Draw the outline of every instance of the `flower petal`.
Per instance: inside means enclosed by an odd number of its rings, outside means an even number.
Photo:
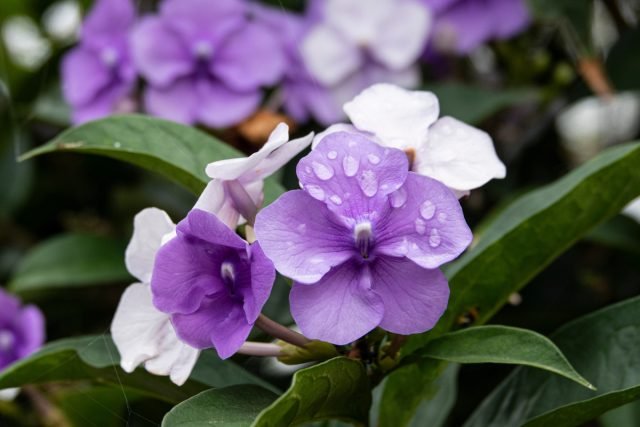
[[[439,105],[436,96],[430,92],[416,91],[409,91],[393,85],[380,83],[374,85],[363,91],[351,101],[344,105],[344,109],[352,122],[359,130],[367,131],[376,135],[385,145],[402,149],[410,148],[417,149],[427,136],[429,128],[437,119],[439,112]]]
[[[349,229],[342,224],[324,204],[312,198],[305,191],[295,190],[286,193],[258,213],[255,226],[255,233],[263,251],[273,262],[279,272],[301,283],[315,283],[334,266],[342,263],[352,256],[354,248]]]
[[[380,0],[365,2],[358,0],[327,0],[325,8],[326,22],[338,31],[343,38],[343,43],[350,43],[354,45],[360,44],[371,46],[375,41],[378,33],[388,31],[388,27],[383,27],[384,23],[400,6],[397,1],[391,0]]]
[[[381,298],[371,290],[371,278],[367,267],[354,260],[344,263],[334,268],[318,282],[312,285],[294,283],[290,296],[291,312],[302,333],[308,338],[321,340],[340,345],[344,345],[354,341],[363,336],[376,327],[382,319],[384,314],[384,305]]]
[[[318,144],[327,136],[336,133],[341,132],[356,133],[361,133],[373,140],[376,138],[371,134],[364,132],[360,131],[354,126],[350,124],[342,123],[337,123],[330,126],[322,132],[318,133],[313,139],[312,145],[312,149],[315,149]]]
[[[382,25],[385,30],[376,32],[376,38],[370,45],[371,52],[374,57],[389,68],[397,70],[408,67],[417,60],[424,50],[428,35],[431,28],[431,15],[426,7],[414,1],[404,1],[396,5],[391,13],[387,16]],[[358,27],[358,25],[351,25],[351,27]]]
[[[144,283],[150,283],[153,266],[156,254],[161,245],[165,235],[172,232],[175,228],[175,224],[170,219],[166,212],[156,208],[146,208],[139,212],[134,219],[134,227],[133,234],[125,253],[125,263],[129,272],[140,281]]]
[[[529,23],[531,19],[527,5],[524,0],[494,0],[491,10],[495,15],[494,21],[496,24],[494,31],[495,36],[499,38],[507,38],[512,36],[523,30]]]
[[[402,186],[408,172],[407,156],[402,151],[382,147],[359,133],[338,132],[326,136],[316,148],[298,163],[297,174],[301,184],[307,193],[316,199],[324,202],[332,210],[348,221],[359,217],[374,218],[379,215],[382,208],[387,205],[387,195]]]
[[[178,36],[169,29],[164,21],[158,17],[146,17],[139,22],[133,32],[131,38],[133,59],[140,73],[146,77],[151,85],[165,87],[173,82],[178,78],[188,75],[194,68],[195,64],[191,53]]]
[[[202,123],[212,127],[225,127],[237,124],[249,116],[256,111],[260,103],[262,96],[261,91],[257,89],[248,91],[236,91],[216,81],[208,79],[201,79],[197,81],[198,98],[199,102],[197,109],[197,117]]]
[[[506,174],[506,168],[497,156],[491,137],[483,131],[450,117],[442,117],[430,128],[428,140],[417,152],[413,170],[418,173],[438,180],[454,190],[466,191],[478,188],[494,178],[504,178]]]
[[[43,314],[36,306],[29,305],[22,308],[14,320],[16,326],[19,330],[20,342],[15,351],[18,359],[23,358],[35,352],[44,344],[45,338],[45,320]]]
[[[244,303],[243,307],[245,312],[247,322],[253,324],[261,313],[263,307],[270,295],[273,287],[276,276],[274,266],[270,259],[266,257],[258,242],[254,242],[250,247],[251,255],[251,286],[247,288],[243,295]]]
[[[470,52],[489,39],[496,24],[488,15],[491,12],[486,4],[472,1],[459,1],[439,16],[434,29],[434,42],[439,49],[446,51],[454,51],[461,54],[465,54]],[[478,18],[483,16],[483,20]]]
[[[452,260],[465,250],[472,240],[472,234],[465,221],[462,210],[455,194],[439,181],[410,172],[403,187],[390,196],[390,203],[393,209],[376,224],[376,241],[374,251],[378,253],[398,257],[405,256],[422,267],[432,269]]]
[[[430,270],[425,269],[405,258],[378,257],[371,268],[373,288],[374,292],[379,295],[384,303],[384,315],[379,326],[387,331],[404,335],[420,333],[433,328],[446,309],[449,295],[448,283],[442,272],[438,269]]]
[[[62,86],[65,99],[74,106],[83,104],[90,101],[104,88],[109,85],[112,78],[111,74],[108,69],[100,59],[98,55],[93,51],[80,46],[70,51],[63,59],[61,72],[63,81]]]
[[[90,12],[84,20],[81,32],[81,39],[85,41],[97,38],[115,38],[120,37],[127,32],[129,28],[135,22],[135,11],[133,2],[130,0],[98,0],[94,5]]]
[[[195,82],[186,77],[177,80],[169,86],[162,88],[151,86],[147,86],[144,95],[144,102],[146,110],[150,114],[178,122],[189,124],[194,123],[197,119],[197,111],[200,100],[196,88]]]
[[[321,24],[312,28],[303,40],[300,49],[305,65],[311,74],[324,85],[328,86],[332,86],[338,83],[354,72],[362,65],[363,61],[362,55],[357,46],[346,41],[333,28]]]
[[[174,383],[181,385],[187,380],[199,356],[199,351],[181,342],[178,338],[170,320],[170,316],[157,310],[152,303],[152,298],[149,286],[141,283],[129,285],[122,296],[111,325],[111,331],[114,342],[120,352],[122,368],[127,372],[132,372],[140,364],[145,363],[147,370],[152,373],[159,375],[169,375]]]

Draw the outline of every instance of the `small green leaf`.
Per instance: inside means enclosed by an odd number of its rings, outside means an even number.
[[[518,368],[480,405],[465,425],[470,427],[494,425],[505,426],[550,426],[559,427],[578,426],[610,410],[640,398],[640,324],[637,317],[640,312],[640,296],[617,304],[610,306],[569,323],[552,335],[553,340],[579,371],[589,378],[598,387],[598,391],[589,391],[559,377],[536,369]]]
[[[293,381],[290,388],[270,406],[263,410],[252,425],[254,427],[279,427],[326,419],[337,418],[363,424],[367,423],[371,397],[369,381],[362,363],[348,358],[338,357],[314,366],[300,370],[294,374]]]
[[[276,399],[277,395],[263,388],[253,385],[237,385],[219,389],[205,391],[175,406],[163,419],[162,427],[193,427],[210,426],[233,427],[249,427],[258,414]]]
[[[65,234],[48,240],[38,245],[27,254],[18,265],[9,284],[10,291],[19,292],[55,288],[85,286],[90,285],[129,281],[131,277],[124,266],[124,257],[125,245],[121,242],[109,238],[82,234]]]
[[[513,327],[489,325],[469,328],[446,334],[432,341],[423,349],[417,353],[422,356],[463,364],[472,363],[492,363],[526,365],[549,371],[565,377],[593,390],[595,388],[573,368],[559,349],[547,338],[533,331]]]

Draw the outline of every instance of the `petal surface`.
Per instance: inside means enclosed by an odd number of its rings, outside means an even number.
[[[126,33],[130,26],[134,23],[135,17],[134,3],[130,0],[98,0],[94,5],[90,12],[84,20],[81,32],[81,39],[86,40],[119,37]]]
[[[149,372],[159,375],[169,375],[174,383],[181,385],[187,380],[199,356],[199,351],[187,345],[179,340],[168,315],[159,311],[153,306],[151,293],[148,285],[137,283],[129,286],[125,291],[122,296],[111,325],[111,331],[114,342],[121,355],[121,366],[127,372],[132,372],[138,366],[144,362]]]
[[[243,308],[245,312],[247,322],[253,324],[261,313],[263,307],[270,295],[273,287],[276,275],[274,266],[270,259],[266,257],[258,242],[254,242],[250,247],[251,257],[251,284],[243,294],[244,304]]]
[[[506,168],[497,155],[491,137],[486,133],[451,117],[442,117],[430,128],[428,140],[421,146],[417,152],[413,170],[418,173],[438,180],[454,190],[466,191],[478,188],[494,178],[504,178],[506,174]]]
[[[134,219],[134,227],[133,234],[125,252],[125,263],[129,272],[140,281],[144,283],[150,283],[155,256],[163,241],[163,237],[175,229],[175,225],[168,216],[166,212],[156,208],[146,208],[139,212]]]
[[[531,19],[527,5],[524,0],[492,0],[493,6],[492,11],[495,15],[495,20],[496,26],[494,29],[495,36],[499,38],[507,38],[512,36],[523,30],[529,24]]]
[[[77,47],[70,51],[64,58],[62,64],[62,87],[65,98],[71,105],[80,105],[88,102],[97,95],[99,91],[111,83],[112,76],[108,69],[94,51],[81,47]]]
[[[387,146],[403,149],[410,148],[416,149],[426,138],[430,127],[437,119],[439,112],[439,105],[436,96],[430,92],[416,91],[410,91],[393,85],[380,83],[374,85],[363,91],[351,101],[344,105],[344,110],[352,122],[358,129],[375,134]]]
[[[35,352],[44,344],[45,338],[45,320],[43,314],[36,306],[29,305],[23,307],[17,315],[15,320],[19,333],[21,342],[16,349],[16,357],[23,358]]]
[[[447,281],[443,273],[439,269],[427,270],[405,258],[380,257],[376,259],[371,269],[373,288],[374,292],[379,295],[384,303],[384,315],[379,326],[390,332],[404,335],[420,333],[433,328],[446,309],[449,296],[449,290]]]
[[[342,217],[350,226],[358,219],[374,219],[381,214],[382,208],[387,205],[387,195],[401,187],[408,173],[408,162],[405,154],[399,150],[390,149],[379,145],[359,133],[338,132],[327,135],[310,154],[301,159],[296,169],[299,180],[305,191],[314,198],[327,204],[330,209]]]
[[[263,251],[273,262],[277,270],[284,275],[302,283],[315,283],[327,273],[331,268],[344,262],[354,254],[355,248],[350,230],[335,217],[325,204],[314,199],[302,190],[294,190],[286,193],[258,213],[255,226],[255,233]]]
[[[397,1],[391,0],[380,0],[365,2],[358,0],[327,0],[325,3],[325,18],[328,24],[337,30],[347,43],[369,45],[373,44],[380,32],[388,31],[388,28],[382,27],[389,16],[393,14],[400,6]]]
[[[376,241],[374,251],[381,254],[397,257],[406,257],[422,267],[432,269],[456,258],[468,247],[472,239],[471,231],[465,221],[461,207],[455,194],[443,184],[433,179],[410,172],[403,187],[390,196],[391,211],[377,223],[375,233]]]
[[[145,108],[148,113],[163,118],[186,124],[193,124],[197,119],[197,111],[200,100],[196,88],[195,82],[186,77],[177,80],[165,88],[161,88],[152,86],[147,86],[144,95]]]
[[[224,186],[224,181],[217,179],[212,179],[207,185],[194,206],[194,209],[200,209],[211,213],[215,215],[225,224],[231,229],[235,229],[239,222],[240,214],[234,206],[232,201],[226,194]]]
[[[310,285],[294,283],[290,296],[291,311],[294,319],[304,335],[311,339],[317,339],[339,345],[348,344],[365,335],[379,324],[384,315],[384,305],[381,298],[371,290],[371,277],[367,267],[353,260],[336,267],[327,274],[317,283]]]
[[[208,79],[201,79],[197,81],[198,103],[196,109],[198,120],[204,124],[214,127],[225,127],[237,124],[249,116],[256,111],[262,98],[262,92],[258,89],[247,91],[239,91],[233,90],[220,82]]]

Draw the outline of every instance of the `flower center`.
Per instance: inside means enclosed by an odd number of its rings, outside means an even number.
[[[102,61],[107,67],[111,67],[115,66],[119,58],[119,56],[117,50],[113,48],[109,47],[108,47],[106,48],[105,48],[101,51],[100,56]]]
[[[212,47],[210,43],[205,41],[198,41],[193,47],[193,53],[195,57],[201,60],[206,60],[211,58],[213,51]]]
[[[372,227],[370,221],[365,221],[357,224],[354,229],[354,237],[356,245],[361,254],[364,259],[368,259],[371,244],[372,232]]]
[[[229,262],[230,261],[226,261],[221,264],[220,271],[221,276],[225,285],[232,288],[235,282],[235,269],[233,263]]]
[[[13,333],[9,330],[4,329],[0,329],[0,350],[1,352],[5,352],[11,349],[15,341],[15,337]]]

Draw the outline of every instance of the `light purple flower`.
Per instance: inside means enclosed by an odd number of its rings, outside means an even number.
[[[524,0],[423,0],[421,1],[435,12],[435,20],[432,43],[435,48],[442,51],[456,52],[462,54],[468,53],[487,41],[512,37],[526,28],[530,21],[529,11]]]
[[[105,116],[117,110],[126,110],[127,97],[134,87],[136,72],[130,57],[128,42],[128,33],[135,20],[135,11],[130,0],[99,0],[85,20],[81,32],[79,45],[68,53],[62,63],[62,84],[64,96],[73,109],[73,123],[79,123]]]
[[[284,56],[277,40],[269,28],[249,18],[247,4],[241,0],[165,0],[160,6],[159,15],[144,17],[132,34],[134,62],[149,84],[145,93],[146,111],[166,118],[187,123],[199,122],[214,127],[221,127],[236,124],[254,112],[261,101],[261,86],[272,85],[280,79],[285,65]]]
[[[315,149],[298,163],[297,172],[303,190],[289,191],[257,215],[255,231],[262,248],[282,274],[295,279],[290,299],[293,316],[305,336],[343,345],[357,339],[378,326],[395,333],[406,334],[418,333],[432,328],[446,309],[449,293],[446,279],[437,267],[457,257],[469,244],[472,236],[455,195],[440,182],[408,171],[407,157],[401,150],[380,146],[360,134],[338,132],[325,137]]]
[[[258,243],[248,244],[212,214],[195,208],[177,227],[177,236],[161,247],[156,257],[151,283],[154,305],[160,310],[171,315],[172,322],[179,338],[193,347],[201,349],[214,347],[222,359],[227,358],[234,354],[244,343],[270,294],[275,278],[275,271],[272,263],[264,254]]]
[[[36,307],[32,305],[22,306],[18,298],[10,295],[0,288],[0,371],[15,362],[30,355],[37,350],[43,345],[45,338],[45,325],[44,318],[40,310]]]

